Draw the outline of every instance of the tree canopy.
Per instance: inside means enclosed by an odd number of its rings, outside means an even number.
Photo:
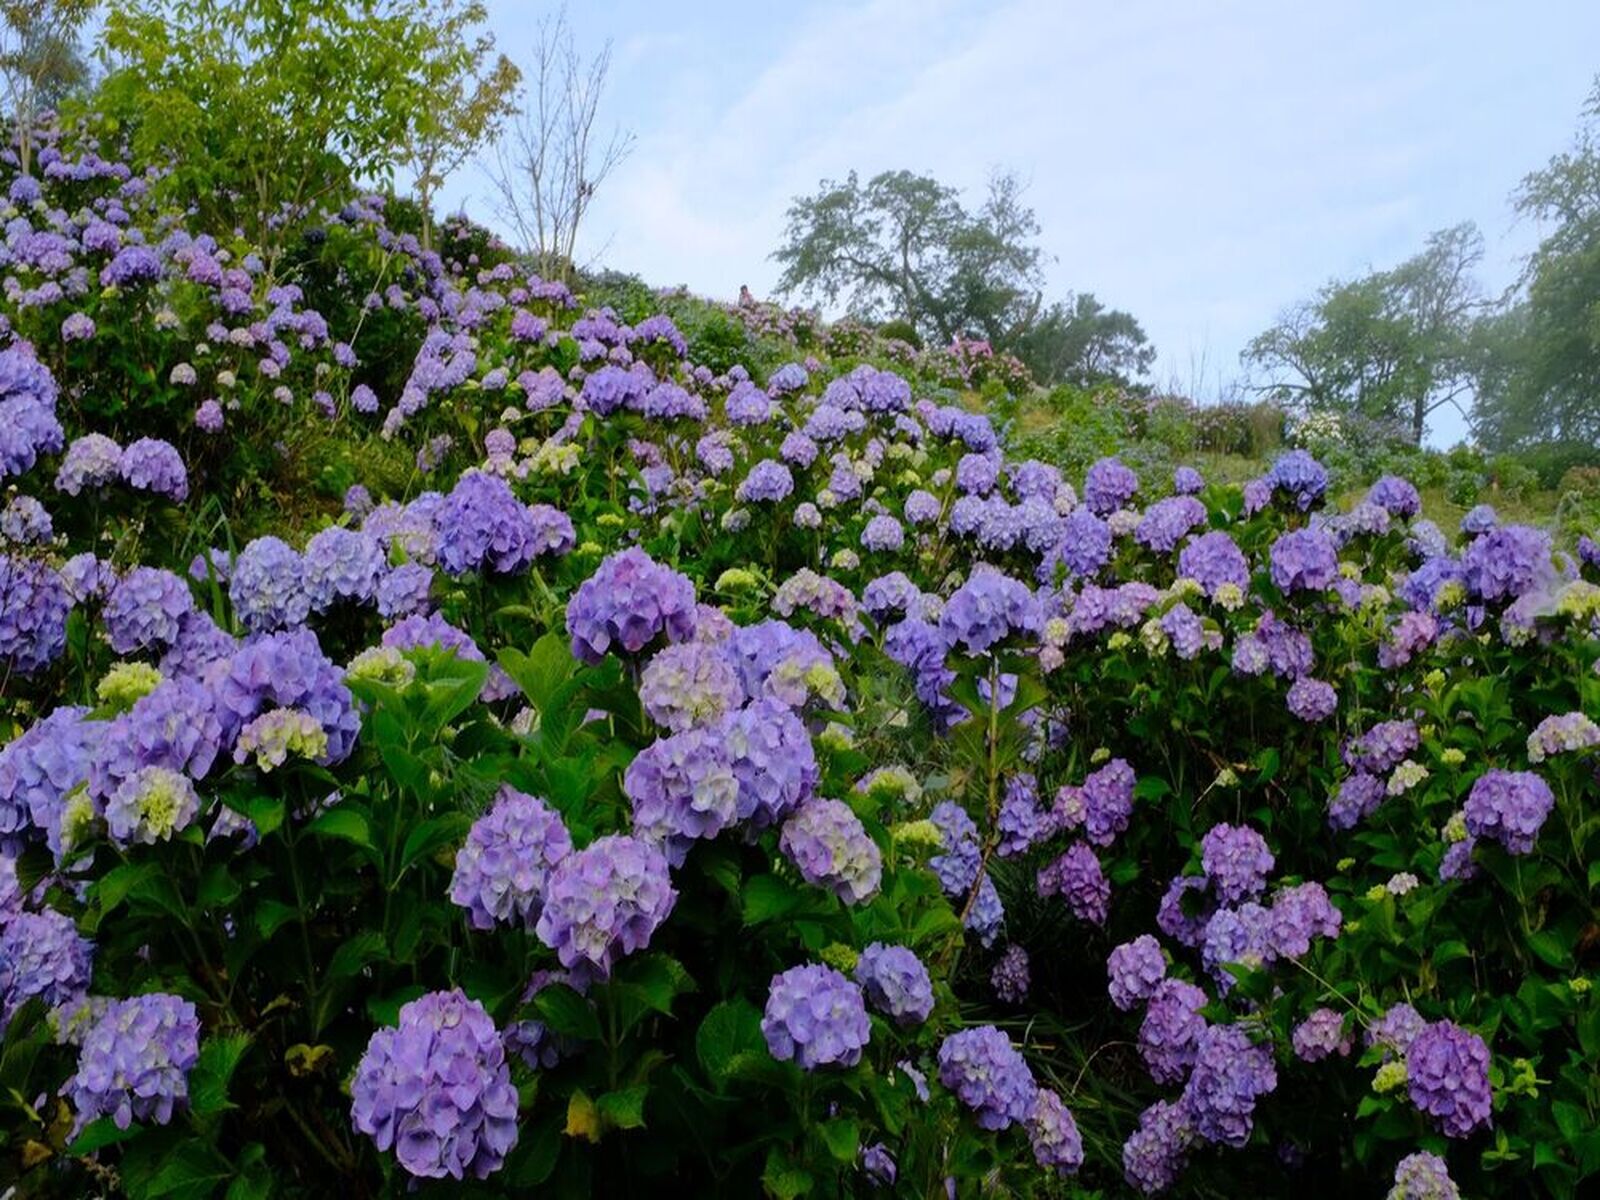
[[[1137,322],[1130,314],[1106,309],[1090,293],[1047,305],[1044,301],[1044,254],[1036,242],[1040,229],[1033,210],[1024,203],[1022,185],[1013,173],[993,175],[981,206],[972,210],[962,203],[960,191],[929,176],[898,170],[882,172],[864,183],[854,171],[842,181],[824,181],[813,196],[797,198],[789,209],[785,240],[773,257],[784,267],[778,290],[842,304],[855,316],[868,320],[905,322],[927,341],[948,343],[959,335],[980,337],[1023,360],[1037,377],[1047,381],[1132,376],[1146,372],[1154,354]]]
[[[1314,298],[1289,308],[1274,326],[1252,339],[1242,356],[1265,376],[1257,387],[1292,407],[1314,411],[1342,411],[1404,426],[1420,444],[1430,415],[1448,404],[1463,407],[1473,388],[1477,326],[1486,304],[1472,272],[1483,256],[1483,237],[1470,221],[1432,234],[1421,252],[1393,268],[1325,285]]]

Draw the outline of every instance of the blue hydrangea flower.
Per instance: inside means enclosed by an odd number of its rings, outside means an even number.
[[[397,1027],[380,1028],[370,1039],[351,1082],[352,1125],[372,1138],[381,1151],[394,1150],[401,1167],[414,1177],[463,1179],[469,1174],[481,1180],[499,1169],[518,1139],[518,1094],[512,1083],[501,1038],[484,1007],[457,991],[428,993],[401,1008]]]
[[[799,807],[784,824],[779,847],[808,882],[828,889],[847,904],[863,904],[877,893],[882,877],[881,853],[849,806],[840,800],[812,798]]]
[[[561,859],[546,881],[544,907],[535,926],[539,939],[556,952],[562,964],[583,979],[608,978],[616,959],[647,947],[654,932],[672,911],[677,898],[664,852],[647,839],[626,835],[609,835]]]
[[[687,577],[657,563],[636,546],[605,558],[592,576],[580,585],[567,606],[566,623],[574,656],[590,664],[598,664],[614,646],[621,652],[635,655],[661,635],[669,642],[688,641],[694,634],[696,607],[694,587]]]
[[[1489,1077],[1490,1051],[1480,1036],[1450,1021],[1438,1021],[1424,1025],[1412,1039],[1405,1053],[1408,1093],[1414,1105],[1433,1119],[1446,1137],[1463,1138],[1490,1122],[1492,1105]]]
[[[50,1008],[71,1004],[83,996],[90,982],[93,944],[79,933],[72,919],[49,908],[39,913],[21,912],[0,928],[0,1033],[24,1003],[36,996]]]
[[[303,625],[310,611],[310,598],[304,586],[304,565],[301,557],[282,539],[269,535],[252,540],[237,557],[229,583],[229,596],[239,620],[252,632],[266,632]]]
[[[486,931],[499,923],[532,929],[540,913],[549,874],[574,848],[561,816],[540,799],[503,784],[491,809],[475,821],[456,859],[449,892],[452,902],[467,910],[472,927]]]
[[[183,580],[168,570],[140,566],[130,571],[111,589],[103,614],[106,631],[113,650],[120,655],[162,650],[173,644],[180,636],[182,619],[195,609],[193,596]]]
[[[1028,1119],[1034,1111],[1038,1089],[1027,1063],[1002,1032],[991,1024],[961,1030],[948,1036],[941,1045],[937,1056],[940,1081],[955,1093],[961,1102],[974,1111],[976,1123],[985,1130],[1001,1130]]]
[[[188,1076],[199,1060],[200,1023],[194,1003],[175,995],[151,993],[111,1002],[93,1020],[82,1040],[76,1072],[61,1089],[75,1112],[77,1130],[99,1117],[109,1117],[117,1128],[127,1130],[134,1121],[164,1126],[188,1100]]]
[[[906,947],[873,942],[861,952],[854,973],[868,1003],[903,1027],[918,1025],[927,1019],[934,1007],[933,987],[927,969],[915,953]]]
[[[796,966],[773,977],[760,1027],[772,1056],[779,1061],[793,1061],[807,1072],[829,1066],[851,1067],[858,1063],[871,1035],[862,989],[835,969],[819,964]]]
[[[188,494],[187,470],[179,453],[169,442],[146,437],[132,442],[123,450],[119,467],[122,479],[134,490],[146,491],[180,502],[186,499]]]

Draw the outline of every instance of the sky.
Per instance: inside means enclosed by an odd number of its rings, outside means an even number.
[[[1569,143],[1600,61],[1600,5],[1590,0],[1340,0],[1316,4],[1222,0],[1090,4],[1075,0],[886,0],[750,3],[587,0],[568,9],[580,50],[612,43],[613,63],[602,118],[635,134],[635,149],[599,192],[579,244],[582,255],[664,285],[731,300],[742,286],[770,295],[789,202],[826,180],[904,167],[961,188],[974,205],[996,168],[1017,171],[1041,226],[1050,292],[1087,291],[1139,318],[1158,351],[1153,380],[1207,401],[1223,395],[1241,376],[1239,351],[1283,309],[1330,280],[1396,264],[1417,251],[1432,230],[1473,219],[1488,243],[1481,278],[1492,292],[1513,284],[1539,230],[1514,215],[1508,198],[1520,179]],[[525,62],[550,0],[488,0],[499,48]],[[443,200],[495,225],[489,185],[478,167],[453,179]],[[1441,413],[1429,440],[1446,446],[1466,435],[1463,420]]]

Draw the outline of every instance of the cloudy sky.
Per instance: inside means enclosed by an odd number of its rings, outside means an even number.
[[[1506,199],[1521,176],[1567,144],[1600,59],[1600,5],[1590,0],[1347,0],[1313,5],[1241,0],[1087,3],[1076,0],[880,0],[783,4],[590,0],[569,9],[581,47],[614,46],[607,116],[636,134],[636,149],[599,195],[585,240],[587,252],[650,281],[731,299],[743,283],[767,295],[778,274],[771,260],[791,198],[846,173],[908,168],[964,188],[975,201],[993,168],[1016,169],[1040,221],[1053,289],[1089,290],[1138,316],[1160,351],[1155,378],[1211,399],[1239,375],[1239,349],[1284,306],[1331,278],[1392,264],[1415,252],[1431,229],[1475,219],[1487,238],[1486,284],[1509,285],[1538,230],[1515,222]],[[488,0],[500,47],[524,61],[547,0]],[[445,198],[491,219],[485,179],[466,171]],[[1434,440],[1452,441],[1461,423],[1444,420]]]

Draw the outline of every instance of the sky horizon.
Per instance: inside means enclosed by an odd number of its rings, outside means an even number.
[[[567,9],[581,52],[612,42],[613,62],[601,117],[634,133],[635,149],[600,190],[579,244],[582,254],[656,284],[732,300],[742,286],[771,295],[788,204],[826,180],[902,168],[935,176],[977,203],[992,170],[1017,171],[1040,223],[1049,296],[1084,290],[1138,317],[1159,353],[1150,379],[1212,402],[1242,373],[1238,353],[1284,309],[1329,281],[1392,265],[1419,251],[1429,232],[1471,219],[1481,228],[1487,252],[1478,275],[1491,293],[1512,285],[1539,231],[1515,219],[1509,199],[1520,179],[1569,144],[1600,62],[1600,6],[1546,0],[1518,6],[1428,0],[1402,8],[1361,0],[1320,11],[1289,11],[1254,0],[1221,0],[1199,11],[1171,4],[1130,4],[1112,12],[1051,0],[878,0],[789,4],[759,11],[725,2],[667,6],[631,0],[597,0]],[[499,49],[526,63],[540,17],[559,8],[544,0],[487,0]],[[472,165],[445,187],[441,203],[497,227],[487,176]],[[1450,445],[1468,432],[1456,413],[1437,414],[1429,442]]]

